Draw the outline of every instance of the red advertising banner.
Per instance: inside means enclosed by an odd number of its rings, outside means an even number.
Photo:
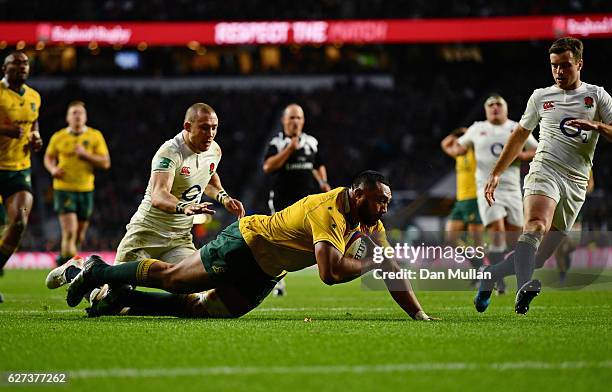
[[[34,44],[41,41],[51,45],[63,43],[67,44],[84,45],[95,42],[101,45],[137,45],[143,42],[150,46],[184,45],[195,42],[204,45],[218,45],[303,44],[307,45],[335,43],[353,44],[358,43],[437,43],[460,42],[513,41],[537,39],[552,39],[567,35],[585,38],[599,38],[612,37],[612,14],[598,14],[596,15],[517,17],[403,20],[295,21],[235,22],[202,22],[142,23],[120,22],[116,23],[58,22],[0,22],[0,40],[11,45],[22,41],[27,44]]]

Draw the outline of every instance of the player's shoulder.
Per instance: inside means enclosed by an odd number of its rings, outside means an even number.
[[[55,143],[65,138],[69,135],[68,127],[64,127],[54,132],[51,137],[49,143]]]
[[[560,89],[556,86],[554,85],[553,85],[545,87],[539,88],[534,89],[532,93],[531,98],[537,101],[542,99],[545,95],[546,96],[556,95],[560,93]]]
[[[468,131],[472,130],[479,130],[487,127],[490,123],[489,123],[486,121],[474,121],[474,122],[468,129]]]
[[[270,139],[269,145],[273,146],[280,150],[284,144],[285,137],[284,132],[281,131],[277,133]]]
[[[609,94],[605,89],[604,87],[596,85],[583,82],[583,84],[585,87],[585,89],[588,94],[592,94],[600,98],[606,95],[610,95]]]
[[[514,130],[514,129],[518,124],[518,122],[514,120],[510,119],[507,119],[505,123],[504,122],[504,127],[510,129],[510,130]]]
[[[163,143],[159,148],[156,155],[168,155],[173,157],[178,155],[179,157],[181,154],[182,146],[184,143],[181,138],[174,137],[174,138],[168,140]]]
[[[68,127],[64,127],[56,131],[52,134],[52,137],[61,138],[59,137],[64,137],[69,134],[69,132]]]
[[[98,129],[92,127],[88,127],[88,132],[91,132],[91,135],[96,138],[103,139],[104,137],[102,131],[101,131]]]
[[[304,132],[302,132],[302,137],[305,141],[305,142],[313,147],[316,147],[318,144],[318,140],[313,136]]]
[[[305,197],[304,203],[304,207],[307,213],[310,212],[321,209],[324,209],[332,211],[337,210],[335,207],[337,203],[338,198],[346,188],[342,187],[338,187],[324,193],[315,194],[311,195]]]

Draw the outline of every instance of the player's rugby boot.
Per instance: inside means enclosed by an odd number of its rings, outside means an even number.
[[[485,286],[490,283],[483,279],[480,282],[478,290],[476,295],[473,300],[475,307],[478,312],[484,312],[488,307],[491,301],[492,290]],[[483,266],[478,271],[485,271],[487,267]]]
[[[116,285],[112,286],[105,284],[99,289],[97,288],[93,290],[90,296],[90,307],[86,309],[88,317],[97,317],[105,315],[119,315],[124,307],[119,304],[119,298],[127,291],[133,289],[128,285]]]
[[[77,255],[72,258],[61,266],[57,267],[49,272],[46,279],[46,284],[47,288],[51,289],[55,289],[71,282],[74,277],[82,270],[83,266],[84,259],[80,256]]]
[[[88,257],[83,264],[83,268],[79,274],[73,279],[68,289],[66,300],[67,304],[71,307],[77,306],[82,300],[84,295],[96,287],[91,275],[91,271],[94,266],[99,265],[108,266],[98,255],[93,255]]]
[[[541,290],[541,282],[538,280],[530,280],[523,285],[517,292],[515,299],[515,312],[518,314],[525,314],[528,312],[530,303],[533,299],[540,294]]]

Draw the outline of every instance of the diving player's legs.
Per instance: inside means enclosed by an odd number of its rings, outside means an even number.
[[[115,285],[129,285],[163,289],[169,292],[180,294],[195,293],[217,287],[216,285],[204,268],[199,251],[194,253],[176,265],[153,259],[122,263],[114,266],[110,266],[97,256],[90,257],[85,263],[82,271],[72,282],[68,290],[67,301],[70,306],[74,307],[80,302],[84,294],[91,290],[104,284]]]

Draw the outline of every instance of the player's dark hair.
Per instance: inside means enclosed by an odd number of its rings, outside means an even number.
[[[381,183],[390,186],[389,182],[384,175],[378,172],[370,170],[367,170],[357,175],[354,179],[352,183],[352,189],[360,188],[365,189],[370,189],[376,187],[376,184],[380,182]]]
[[[16,50],[10,53],[4,58],[3,65],[6,65],[10,57],[14,58],[15,56],[23,54],[24,55],[27,57],[27,56],[24,51]]]
[[[549,49],[549,54],[560,54],[569,51],[573,53],[574,58],[577,62],[581,60],[583,56],[583,44],[581,40],[571,37],[564,37],[558,39],[553,43]]]

